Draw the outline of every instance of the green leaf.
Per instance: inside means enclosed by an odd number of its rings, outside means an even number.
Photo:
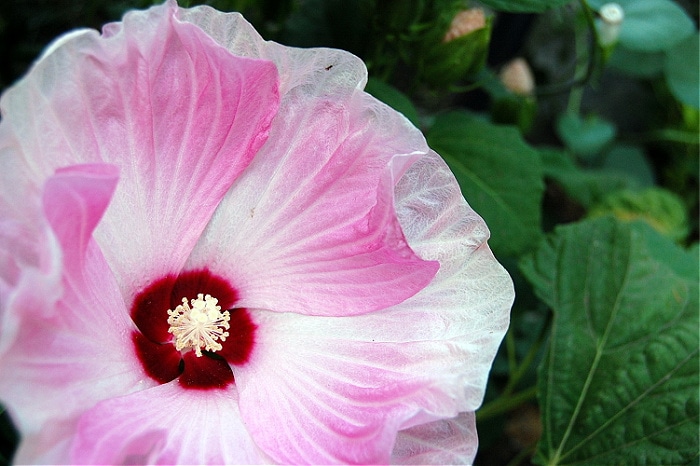
[[[668,52],[664,68],[665,76],[669,87],[674,96],[680,101],[685,104],[696,108],[700,108],[700,81],[699,77],[700,71],[700,36],[696,33],[678,44]]]
[[[549,350],[540,370],[538,385],[544,434],[539,443],[535,459],[538,464],[687,464],[697,458],[698,446],[698,259],[642,223],[622,223],[607,217],[561,227],[534,253],[521,261],[521,269],[535,287],[535,292],[553,309],[554,317]]]
[[[614,68],[634,77],[643,78],[652,78],[658,75],[663,71],[666,58],[664,52],[647,52],[631,50],[619,44],[615,46],[610,59],[609,65]]]
[[[621,190],[613,193],[591,208],[589,212],[589,217],[597,217],[607,215],[613,215],[617,218],[624,221],[640,220],[645,222],[662,234],[678,242],[683,241],[687,236],[690,229],[685,205],[682,199],[674,193],[659,187],[651,187],[641,191],[633,190]]]
[[[622,189],[640,186],[637,180],[629,174],[617,170],[607,169],[599,170],[589,169],[582,169],[576,166],[573,161],[567,153],[556,149],[541,149],[540,153],[543,163],[545,177],[554,180],[563,188],[567,195],[578,202],[584,207],[589,207],[602,199],[608,194]]]
[[[409,119],[414,126],[419,127],[419,117],[416,108],[407,96],[392,86],[376,78],[370,77],[365,88],[365,91],[400,112]]]
[[[499,11],[523,13],[537,13],[562,6],[570,2],[570,0],[481,0],[480,3]]]
[[[694,22],[686,12],[677,3],[670,0],[615,0],[624,9],[624,20],[620,30],[619,43],[630,49],[649,52],[662,51],[669,49],[682,40],[691,35],[695,30]],[[597,10],[604,4],[609,2],[605,0],[588,0],[589,5]]]
[[[613,140],[616,134],[616,129],[613,124],[603,119],[593,115],[583,119],[578,114],[570,113],[564,113],[559,118],[557,122],[557,128],[558,134],[562,140],[570,150],[580,156],[587,157],[598,154],[602,149],[606,145]]]
[[[430,45],[420,52],[421,60],[420,71],[420,80],[436,88],[444,88],[479,72],[485,66],[491,36],[492,24],[492,17],[485,17],[485,26],[460,37],[445,42],[441,40],[435,41],[429,41]]]
[[[655,179],[654,170],[652,166],[645,155],[644,151],[640,147],[626,144],[617,144],[606,153],[603,163],[603,168],[611,171],[615,171],[628,176],[636,181],[640,187],[647,187],[655,184]]]
[[[494,125],[463,112],[454,112],[438,116],[427,134],[428,141],[432,148],[442,155],[457,177],[464,195],[473,208],[485,219],[491,231],[490,244],[497,255],[517,255],[529,249],[539,241],[541,234],[540,223],[541,219],[540,206],[543,193],[543,175],[538,153],[523,140],[519,132],[512,127]]]

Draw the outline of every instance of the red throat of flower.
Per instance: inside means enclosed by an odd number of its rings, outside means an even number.
[[[132,339],[136,352],[146,374],[160,383],[167,383],[177,378],[182,387],[194,389],[209,389],[224,388],[235,381],[230,365],[241,365],[246,363],[254,346],[256,327],[245,308],[236,308],[237,294],[227,281],[206,270],[184,272],[177,276],[169,275],[153,281],[136,296],[131,311],[131,316],[139,331],[133,334]]]

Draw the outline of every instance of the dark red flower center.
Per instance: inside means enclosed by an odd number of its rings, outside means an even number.
[[[237,293],[226,280],[204,269],[184,272],[178,275],[167,275],[152,282],[137,295],[131,308],[131,316],[140,332],[134,332],[132,337],[136,353],[146,373],[159,383],[167,383],[177,378],[182,387],[194,389],[209,389],[224,388],[235,381],[230,365],[240,365],[246,363],[253,348],[256,327],[246,309],[236,307]]]

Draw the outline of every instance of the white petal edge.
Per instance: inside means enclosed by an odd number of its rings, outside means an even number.
[[[408,429],[399,432],[391,459],[392,464],[419,464],[468,465],[472,464],[477,452],[478,440],[474,412],[465,412],[454,418],[442,420],[424,424]]]

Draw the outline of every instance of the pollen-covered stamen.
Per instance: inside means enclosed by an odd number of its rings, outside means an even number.
[[[202,356],[202,349],[214,352],[222,349],[222,345],[216,340],[225,341],[229,334],[226,330],[229,326],[230,315],[228,311],[221,312],[221,306],[217,306],[218,300],[209,295],[199,293],[196,299],[191,299],[191,306],[187,303],[187,298],[182,299],[183,304],[178,306],[173,310],[168,310],[168,323],[170,327],[168,331],[175,337],[175,345],[177,350],[193,348],[198,357]]]

